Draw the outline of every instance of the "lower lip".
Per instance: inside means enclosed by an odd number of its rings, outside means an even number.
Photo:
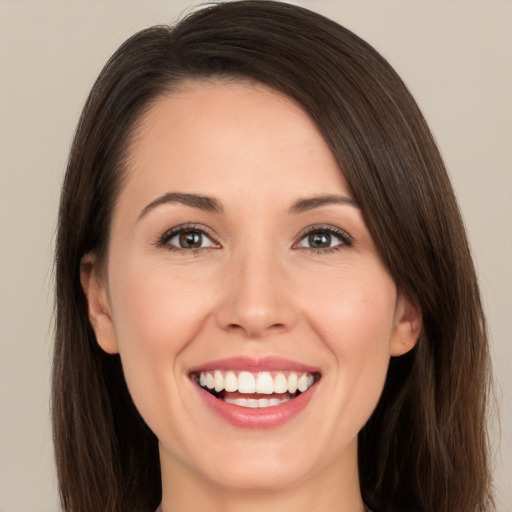
[[[194,385],[210,410],[232,425],[238,428],[255,429],[268,429],[277,427],[286,423],[292,419],[305,409],[312,397],[317,387],[316,383],[305,392],[296,397],[285,402],[279,405],[262,408],[249,408],[227,403],[222,400],[217,398],[194,383]]]

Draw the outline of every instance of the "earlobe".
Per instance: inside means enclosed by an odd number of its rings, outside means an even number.
[[[104,280],[101,273],[95,254],[89,253],[82,258],[80,268],[80,278],[82,287],[87,299],[89,320],[95,333],[98,344],[104,351],[110,354],[118,353],[118,346],[114,326],[112,321],[110,307]]]
[[[421,311],[418,305],[412,301],[408,295],[402,292],[399,292],[395,314],[395,322],[390,347],[390,355],[395,357],[403,355],[411,350],[416,344],[420,335],[422,327]]]

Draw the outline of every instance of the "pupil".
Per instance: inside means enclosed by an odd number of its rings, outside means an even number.
[[[181,248],[200,248],[202,241],[202,237],[201,233],[197,232],[186,232],[180,234],[179,240]]]
[[[311,247],[314,248],[323,248],[330,247],[331,240],[331,236],[329,234],[321,233],[316,233],[309,236],[309,242]]]

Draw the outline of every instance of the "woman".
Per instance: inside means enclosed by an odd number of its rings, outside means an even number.
[[[57,329],[54,368],[54,426],[57,463],[64,511],[141,510],[213,510],[452,511],[478,511],[492,508],[485,430],[488,361],[486,332],[474,270],[458,208],[438,150],[414,100],[389,64],[366,43],[335,23],[299,7],[266,1],[220,3],[191,15],[173,28],[156,27],[140,32],[124,43],[104,68],[84,108],[71,153],[62,195],[57,252]]]

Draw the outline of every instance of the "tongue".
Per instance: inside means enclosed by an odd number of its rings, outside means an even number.
[[[219,394],[219,398],[223,400],[228,399],[237,399],[241,398],[250,399],[291,399],[291,396],[289,392],[277,394],[278,393],[268,394],[264,394],[256,393],[250,394],[237,392],[230,392],[224,391]]]

